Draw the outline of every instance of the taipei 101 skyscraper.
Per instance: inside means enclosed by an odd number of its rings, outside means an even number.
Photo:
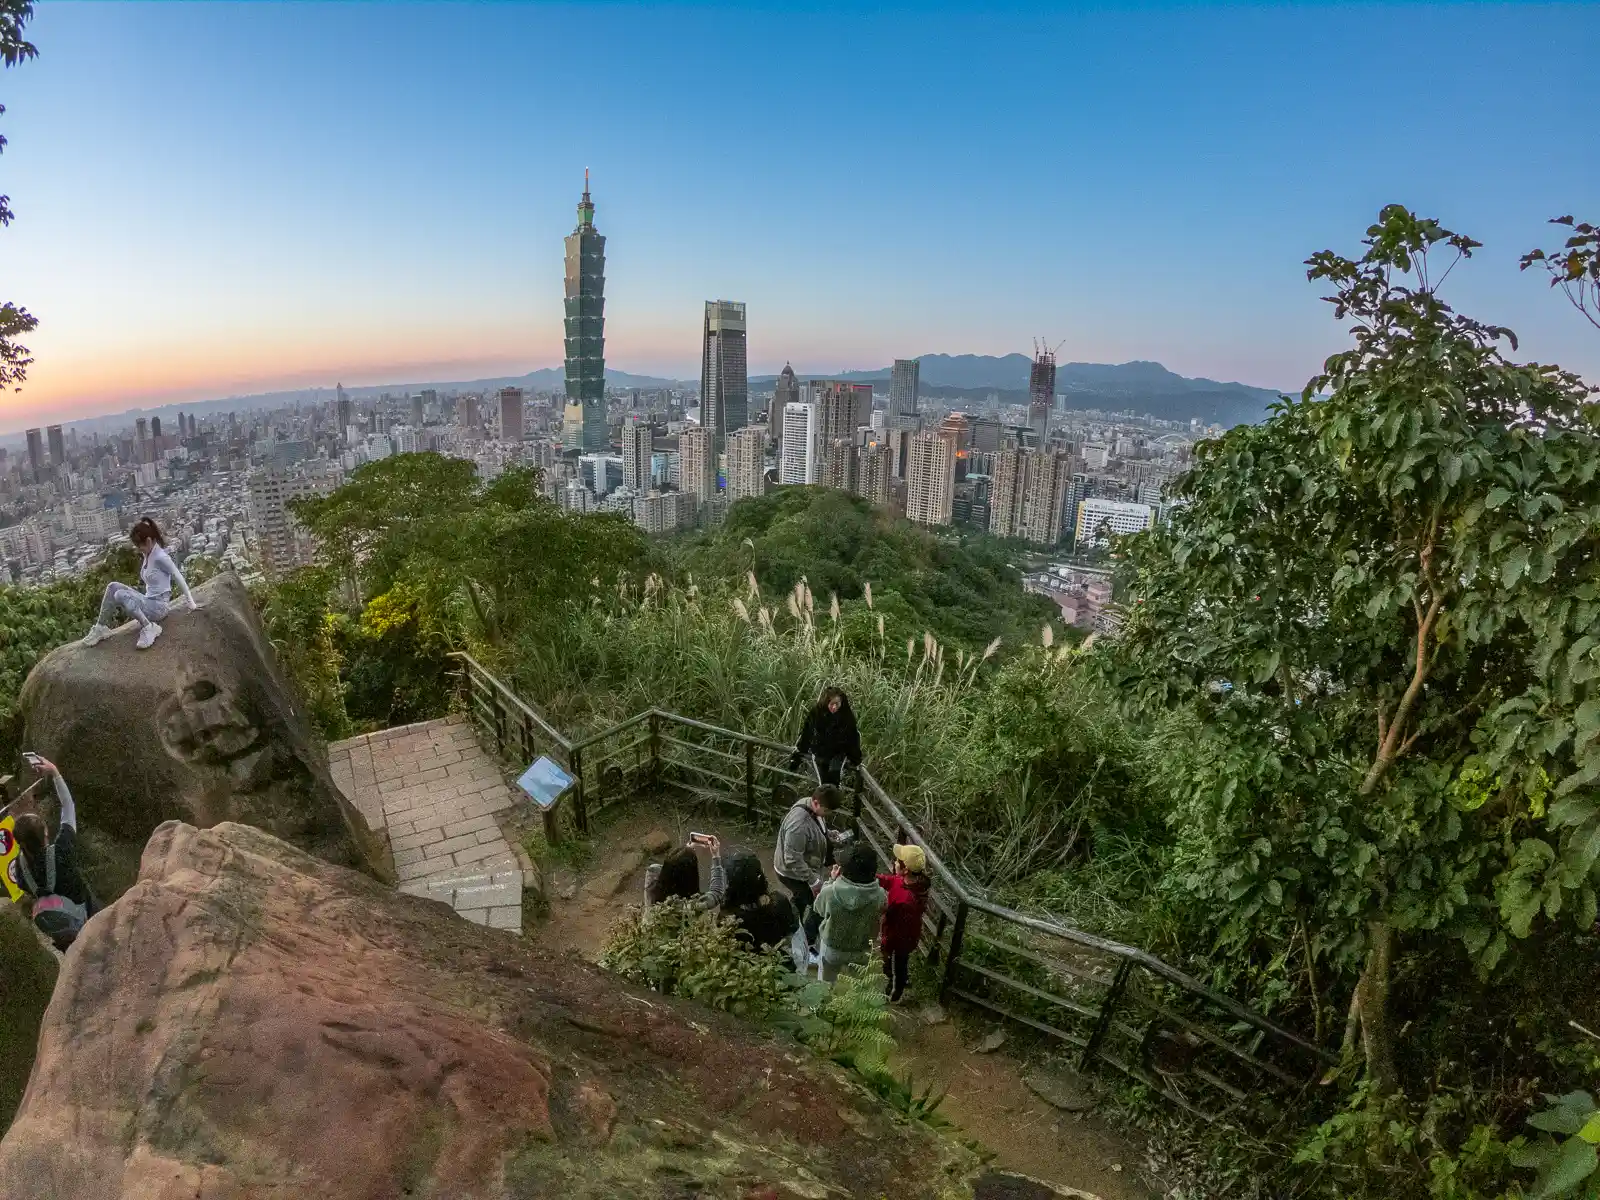
[[[590,196],[588,173],[585,169],[585,189],[577,209],[579,223],[565,241],[565,367],[567,406],[564,418],[564,444],[567,449],[600,450],[608,445],[604,373],[604,294],[605,238],[594,229],[594,206]]]

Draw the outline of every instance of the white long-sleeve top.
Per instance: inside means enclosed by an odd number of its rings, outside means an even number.
[[[193,604],[193,596],[183,574],[164,547],[155,544],[142,563],[140,572],[145,594],[149,598],[167,601],[171,596],[173,582],[177,583],[186,598]]]

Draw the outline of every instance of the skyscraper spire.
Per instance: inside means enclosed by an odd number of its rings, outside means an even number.
[[[586,166],[584,190],[577,210],[579,220],[578,231],[593,226],[594,206],[590,196],[589,179],[589,170]]]

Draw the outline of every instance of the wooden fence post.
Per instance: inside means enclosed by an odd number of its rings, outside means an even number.
[[[753,825],[755,820],[755,798],[756,792],[755,779],[754,742],[745,741],[745,805],[747,813],[747,820]]]
[[[945,961],[940,993],[940,1004],[947,1002],[949,992],[953,985],[955,972],[959,962],[969,910],[966,899],[959,900],[952,930],[950,946]]]
[[[1083,1049],[1080,1059],[1080,1070],[1086,1070],[1097,1056],[1111,1026],[1115,1008],[1126,988],[1131,974],[1132,962],[1123,958],[1101,1004],[1095,1027]]]
[[[583,775],[583,770],[581,750],[573,748],[569,756],[569,769],[575,781],[572,796],[572,803],[576,827],[580,833],[586,835],[589,831]]]
[[[653,798],[659,798],[662,789],[660,717],[656,712],[652,711],[648,720],[649,736],[649,749],[651,761],[650,781]]]

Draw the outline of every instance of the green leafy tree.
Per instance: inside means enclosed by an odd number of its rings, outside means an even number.
[[[1552,287],[1560,286],[1572,304],[1590,323],[1600,329],[1600,227],[1587,223],[1577,223],[1571,215],[1551,219],[1551,223],[1573,230],[1560,248],[1548,250],[1536,249],[1524,254],[1521,260],[1521,269],[1525,270],[1536,264],[1542,265],[1550,276]]]
[[[33,360],[28,350],[19,340],[37,327],[37,319],[13,301],[0,302],[0,388],[15,387],[18,391]],[[24,27],[33,14],[32,0],[0,0],[0,62],[9,68],[37,56],[37,48],[23,37]],[[14,216],[7,195],[0,195],[0,226],[9,225]],[[0,134],[0,153],[4,148],[7,140]],[[6,109],[0,104],[0,116]]]
[[[1513,334],[1454,312],[1438,293],[1445,278],[1479,244],[1393,205],[1369,228],[1359,260],[1324,251],[1308,260],[1309,278],[1332,284],[1335,315],[1352,322],[1353,343],[1264,425],[1240,427],[1199,447],[1170,526],[1125,542],[1129,626],[1109,661],[1142,709],[1191,711],[1199,744],[1172,772],[1182,889],[1222,911],[1221,946],[1239,951],[1301,935],[1310,957],[1356,973],[1346,1045],[1360,1044],[1375,1097],[1399,1087],[1389,986],[1410,937],[1454,935],[1487,971],[1540,916],[1595,921],[1594,869],[1600,854],[1600,635],[1600,420],[1587,388],[1568,372],[1505,358]]]
[[[287,625],[306,638],[300,615],[330,610],[337,615],[327,627],[331,645],[305,640],[306,652],[337,666],[299,661],[297,675],[310,694],[325,694],[330,669],[337,674],[345,714],[355,721],[388,724],[415,720],[442,712],[450,693],[448,653],[466,647],[505,668],[555,654],[574,621],[598,595],[615,595],[618,585],[646,573],[650,556],[642,533],[615,514],[581,515],[562,510],[541,495],[537,470],[513,468],[487,484],[478,480],[471,462],[426,453],[398,455],[364,466],[333,494],[296,501],[295,513],[317,537],[326,573],[317,576],[316,593],[290,595]],[[330,700],[326,707],[331,721],[339,715]]]

